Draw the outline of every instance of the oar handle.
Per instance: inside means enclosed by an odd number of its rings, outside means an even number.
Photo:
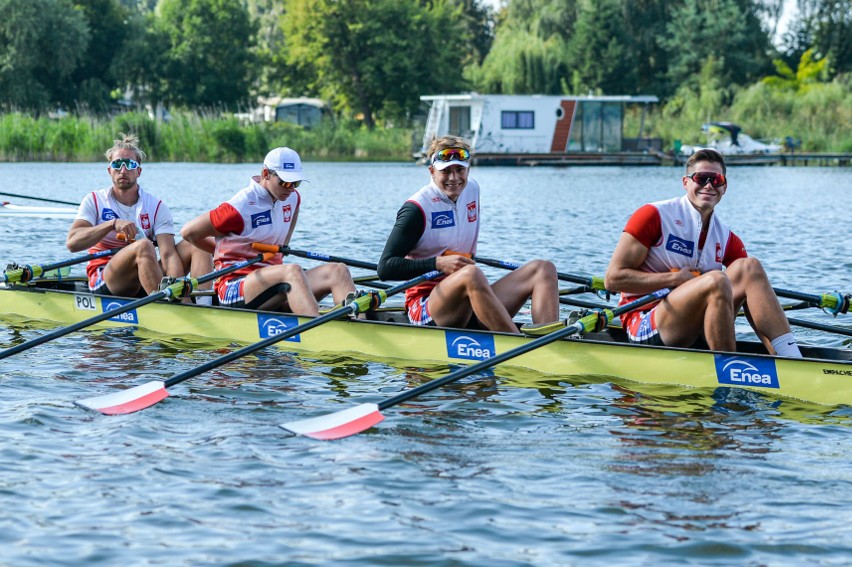
[[[603,278],[596,276],[582,276],[561,272],[557,272],[558,280],[581,284],[589,287],[595,291],[606,291]],[[490,266],[510,270],[516,270],[522,266],[516,263],[482,257],[477,255],[473,257],[474,261]]]
[[[668,295],[671,289],[665,288],[612,310],[607,309],[584,317],[570,325],[505,352],[467,367],[462,368],[442,378],[434,380],[393,397],[384,400],[378,403],[379,410],[383,410],[465,377],[488,369],[501,363],[573,334],[585,332],[606,324],[615,317],[661,299]]]
[[[336,256],[328,255],[312,251],[301,250],[293,249],[288,246],[271,245],[260,243],[253,243],[252,246],[255,250],[280,253],[286,255],[292,255],[304,258],[328,262],[339,262],[353,267],[357,267],[375,271],[377,268],[377,264]]]
[[[404,290],[441,275],[440,271],[433,271],[397,285],[387,290],[382,290],[355,298],[351,303],[335,307],[323,315],[314,318],[307,322],[237,350],[197,367],[172,377],[164,382],[164,387],[169,387],[216,368],[247,355],[263,349],[276,343],[316,327],[325,323],[351,314],[353,315],[377,308],[389,297]]]
[[[116,253],[119,249],[110,249],[46,265],[31,265],[19,266],[9,269],[4,270],[3,283],[16,282],[24,283],[53,270],[103,257],[109,256]]]

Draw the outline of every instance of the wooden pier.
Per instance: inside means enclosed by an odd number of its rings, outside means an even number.
[[[608,152],[604,153],[586,152],[562,153],[517,153],[513,154],[475,153],[472,160],[475,165],[494,166],[604,166],[612,165],[623,166],[679,166],[685,164],[688,156],[656,151],[648,152]],[[727,165],[732,166],[758,165],[773,166],[838,166],[847,167],[852,165],[852,153],[822,153],[796,152],[775,154],[729,154],[724,156]]]

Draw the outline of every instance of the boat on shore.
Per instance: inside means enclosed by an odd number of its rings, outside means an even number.
[[[556,341],[502,363],[499,367],[532,371],[530,380],[540,379],[540,374],[562,376],[593,376],[600,379],[701,388],[731,387],[749,389],[773,398],[787,398],[825,405],[852,405],[852,350],[813,346],[801,346],[805,359],[791,359],[767,355],[761,343],[740,341],[735,353],[686,348],[641,346],[626,343],[619,328]],[[409,326],[401,310],[383,310],[367,320],[353,319],[335,320],[277,343],[278,349],[299,353],[332,353],[383,360],[393,365],[468,364],[485,360],[536,339],[520,335],[437,327]],[[282,313],[164,302],[154,302],[98,323],[97,327],[132,327],[142,335],[169,336],[194,336],[213,342],[253,343],[288,330],[311,319]],[[0,285],[0,318],[20,324],[53,322],[64,326],[76,323],[133,301],[126,298],[92,295],[75,280],[35,280],[25,285]],[[514,384],[523,385],[523,379],[513,379]]]
[[[15,217],[38,218],[61,219],[76,219],[77,209],[66,207],[57,207],[35,206],[18,205],[7,202],[0,202],[0,217]]]

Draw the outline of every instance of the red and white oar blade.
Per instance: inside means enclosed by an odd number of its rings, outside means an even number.
[[[144,409],[157,403],[169,395],[162,381],[154,381],[107,395],[78,400],[74,403],[85,408],[107,415],[118,415],[132,413]]]
[[[344,410],[314,418],[281,424],[281,427],[298,435],[302,435],[321,440],[330,440],[344,438],[361,432],[382,421],[384,417],[380,412],[377,404],[362,404]]]

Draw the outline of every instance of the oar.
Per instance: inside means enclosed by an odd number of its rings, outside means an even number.
[[[282,246],[257,243],[253,243],[252,246],[256,251],[280,253],[287,255],[292,255],[304,258],[318,260],[328,262],[339,262],[353,267],[357,267],[377,271],[377,265],[372,263],[314,252],[293,249],[288,246]]]
[[[184,286],[188,283],[194,288],[201,284],[236,271],[258,262],[270,259],[272,254],[261,254],[256,257],[207,274],[196,279],[192,278],[180,278],[174,283],[164,289],[137,300],[132,301],[92,317],[66,327],[61,328],[36,338],[6,349],[0,352],[0,360],[52,340],[66,335],[97,323],[151,303],[155,301],[181,295]]]
[[[95,259],[109,256],[117,252],[120,249],[107,249],[99,252],[77,257],[47,265],[26,265],[22,266],[14,265],[11,269],[7,267],[3,274],[3,279],[4,283],[25,283],[30,280],[50,271],[64,267],[89,261]]]
[[[67,201],[45,198],[36,197],[19,194],[10,193],[4,192],[0,192],[0,195],[8,196],[27,199],[68,205],[77,207],[81,204]]]
[[[559,280],[581,284],[596,292],[606,292],[603,278],[596,276],[582,276],[570,274],[562,272],[557,272]],[[473,256],[474,261],[490,266],[510,270],[516,270],[522,266],[516,263],[481,257],[482,256]]]
[[[800,319],[788,317],[788,322],[793,325],[800,326],[806,328],[814,329],[847,336],[852,336],[852,329],[836,326],[823,324]]]
[[[842,294],[836,291],[817,295],[776,288],[772,288],[777,296],[805,301],[826,310],[836,316],[840,313],[847,313],[852,299],[852,295],[848,294]]]
[[[612,310],[608,309],[588,315],[570,325],[488,359],[453,372],[442,378],[433,380],[425,384],[376,403],[366,403],[319,417],[286,423],[281,425],[285,430],[317,439],[327,440],[341,438],[356,434],[371,427],[384,419],[381,411],[450,383],[479,372],[573,334],[581,333],[603,327],[616,316],[665,297],[671,290],[663,289]]]
[[[377,291],[355,298],[351,303],[338,306],[330,311],[307,322],[237,350],[185,372],[174,376],[166,381],[153,381],[115,393],[81,400],[74,402],[83,407],[108,415],[127,414],[150,407],[168,396],[167,388],[286,339],[333,320],[378,308],[390,296],[440,275],[440,271],[432,271],[386,290]]]

